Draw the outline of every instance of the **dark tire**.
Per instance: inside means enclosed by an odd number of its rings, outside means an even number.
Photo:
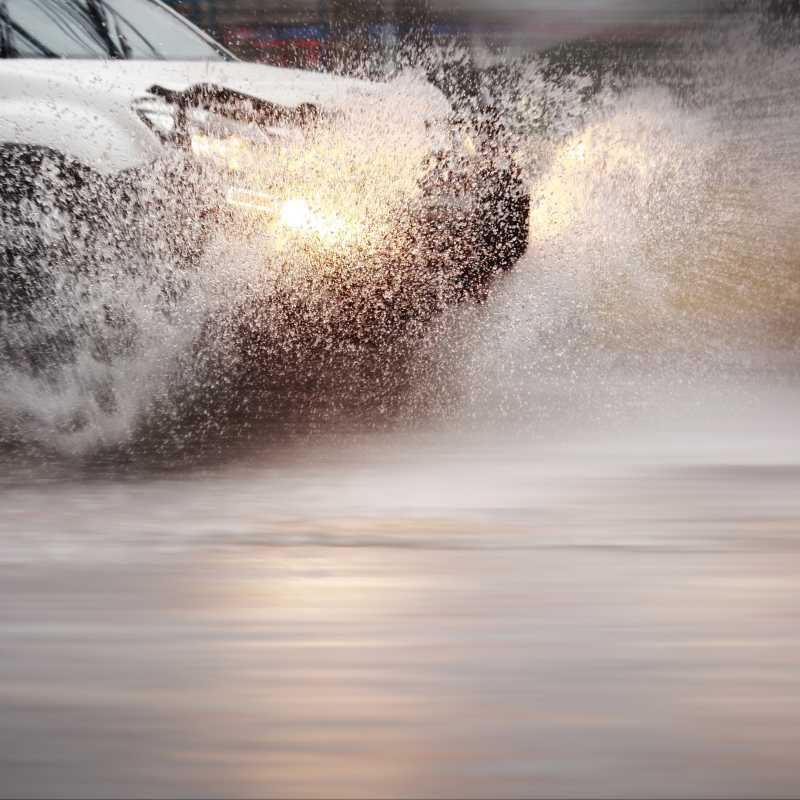
[[[108,201],[102,179],[89,169],[53,150],[15,145],[0,145],[0,333],[0,357],[16,366],[36,371],[71,360],[75,332],[68,323],[69,288],[78,276],[93,268],[92,249],[102,226],[103,216],[97,212]]]
[[[80,268],[81,256],[85,256],[85,244],[89,227],[98,225],[95,210],[100,179],[92,171],[52,150],[14,145],[0,146],[0,310],[5,317],[16,317],[29,313],[35,304],[57,291],[59,272]]]
[[[99,308],[92,298],[94,285],[126,277],[143,282],[158,281],[163,293],[165,313],[186,288],[186,270],[197,261],[203,242],[197,233],[206,227],[197,221],[200,213],[182,164],[158,164],[142,170],[106,178],[56,151],[15,145],[0,145],[0,331],[0,356],[37,371],[72,360],[77,339],[81,339],[95,359],[106,360],[136,344],[134,321],[116,297],[107,294]]]
[[[489,191],[480,200],[487,213],[484,222],[482,241],[483,255],[492,271],[511,269],[527,251],[529,240],[530,196],[517,169],[509,168],[494,173],[489,184]]]
[[[476,242],[474,255],[470,258],[462,275],[465,290],[472,292],[472,286],[480,290],[498,273],[512,269],[527,250],[529,241],[530,196],[517,167],[510,166],[502,169],[489,168],[483,171],[479,183],[482,188],[478,203],[480,216],[476,223]]]

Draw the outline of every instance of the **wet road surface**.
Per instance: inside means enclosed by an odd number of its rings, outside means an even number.
[[[800,729],[800,464],[797,460],[796,388],[751,390],[740,411],[675,412],[615,430],[538,433],[516,431],[381,433],[326,437],[186,473],[90,478],[4,476],[0,511],[0,796],[432,796],[455,797],[586,796],[796,796],[800,788],[796,758]]]

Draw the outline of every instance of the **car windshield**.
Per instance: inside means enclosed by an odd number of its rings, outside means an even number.
[[[200,31],[156,0],[0,0],[0,56],[7,58],[51,58],[209,60],[226,60],[231,57],[225,50]]]

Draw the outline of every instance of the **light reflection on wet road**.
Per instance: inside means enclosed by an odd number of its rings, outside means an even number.
[[[64,482],[7,481],[2,490],[0,592],[0,795],[283,796],[796,796],[800,788],[795,752],[800,735],[800,471],[794,390],[750,405],[745,419],[695,419],[615,436],[532,437],[370,434],[183,475]]]

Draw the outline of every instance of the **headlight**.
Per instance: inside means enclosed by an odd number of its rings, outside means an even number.
[[[169,98],[149,97],[136,101],[134,108],[145,124],[165,142],[187,150],[196,158],[237,174],[235,186],[231,175],[224,176],[223,181],[229,184],[223,197],[228,205],[259,214],[254,223],[274,236],[278,244],[335,247],[351,242],[364,231],[363,224],[346,213],[336,198],[319,191],[303,192],[309,184],[303,162],[307,155],[309,145],[301,125],[289,122],[281,126],[271,126],[229,117],[208,109],[174,104]],[[276,180],[270,169],[270,165],[287,165],[295,171],[297,179],[283,180],[283,174]]]
[[[134,108],[141,119],[154,131],[164,139],[169,138],[176,134],[177,127],[174,107],[160,100],[150,99],[145,98],[135,103]]]
[[[261,150],[285,143],[302,141],[303,135],[300,127],[269,127],[246,121],[234,119],[202,108],[181,108],[157,98],[144,98],[135,102],[134,109],[143,122],[165,142],[189,148],[196,157],[213,162],[220,166],[236,171],[244,170],[259,155]]]
[[[345,243],[358,233],[358,226],[346,220],[335,213],[326,213],[311,206],[305,198],[297,197],[278,199],[268,193],[237,187],[232,187],[227,190],[225,197],[227,203],[240,208],[263,213],[272,223],[277,233],[284,237],[299,236],[312,239],[327,245]]]
[[[311,208],[304,198],[292,198],[284,202],[281,206],[279,219],[281,224],[290,230],[315,236],[326,242],[341,241],[348,228],[347,223],[336,214],[325,214]]]
[[[281,208],[280,219],[281,223],[294,230],[302,230],[310,227],[314,227],[315,223],[320,221],[310,208],[304,198],[294,198],[284,202]]]

